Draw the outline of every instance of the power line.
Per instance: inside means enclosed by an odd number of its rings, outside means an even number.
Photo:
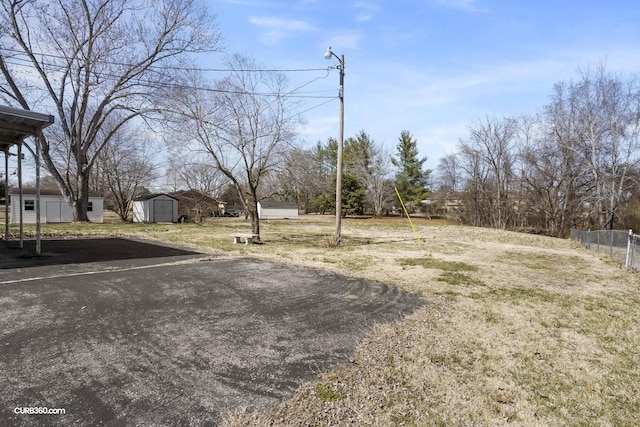
[[[151,65],[147,68],[170,69],[170,70],[187,71],[218,72],[228,72],[232,71],[245,72],[314,72],[327,70],[327,68],[292,68],[256,69],[241,69],[189,67]],[[69,58],[59,55],[37,52],[32,52],[34,56],[46,57],[51,58],[68,61]],[[131,67],[135,64],[131,63],[108,61],[95,61],[107,65],[114,65]],[[0,47],[0,51],[12,52],[21,55],[27,56],[27,61],[30,61],[26,53],[20,50],[3,47]],[[56,64],[48,64],[52,66]]]
[[[321,103],[305,110],[298,112],[288,117],[288,119],[291,118],[302,115],[303,114],[307,112],[311,111],[327,104],[333,101],[333,99],[328,99],[330,100]]]
[[[329,69],[315,69],[312,71],[327,71],[327,75],[314,78],[308,82],[284,94],[280,93],[258,92],[250,92],[246,91],[219,89],[194,86],[183,84],[162,82],[163,87],[168,87],[176,89],[189,89],[198,91],[202,91],[214,93],[222,93],[240,95],[260,96],[271,97],[299,98],[306,99],[333,99],[337,97],[333,96],[311,95],[308,93],[322,93],[327,91],[320,91],[296,93],[297,90],[307,86],[317,80],[327,78]],[[17,66],[26,66],[30,64],[30,59],[11,58],[11,60],[5,59],[6,64]],[[132,82],[138,85],[152,88],[157,86],[160,83],[149,80],[144,80],[139,78]],[[122,76],[100,72],[92,72],[93,76],[97,78],[110,79],[118,79]],[[57,66],[57,64],[43,63],[44,65]],[[25,64],[17,63],[12,61],[17,61],[28,62]],[[244,70],[247,71],[257,71],[255,70]],[[243,70],[234,70],[238,72]]]
[[[156,66],[147,67],[155,72],[160,69],[166,69],[182,71],[225,72],[314,72],[323,71],[327,74],[316,77],[285,93],[253,92],[238,90],[219,89],[208,87],[201,87],[173,82],[169,83],[162,82],[162,86],[176,89],[200,91],[215,93],[222,93],[234,95],[242,95],[317,100],[326,100],[317,104],[291,115],[288,119],[296,117],[321,107],[333,101],[337,96],[319,95],[330,91],[320,91],[298,92],[318,80],[327,78],[334,67],[320,68],[296,69],[233,69],[199,68],[168,66],[164,67]],[[24,52],[8,48],[0,47],[0,51],[17,53],[19,56],[4,57],[5,63],[19,67],[27,67],[32,65],[32,61]],[[153,88],[158,86],[158,82],[139,78],[131,83],[141,86]],[[96,79],[118,79],[122,77],[101,71],[91,73]],[[67,61],[69,59],[59,55],[39,53],[33,55]],[[67,68],[68,64],[62,65],[46,61],[41,61],[42,65],[53,67]],[[103,65],[133,66],[132,64],[104,61],[98,61]]]

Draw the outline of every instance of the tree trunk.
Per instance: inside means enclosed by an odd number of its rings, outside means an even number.
[[[254,237],[254,240],[260,242],[260,225],[258,213],[257,208],[257,202],[251,200],[251,209],[249,209],[249,215],[251,220],[252,228],[252,234],[258,237]]]
[[[73,210],[74,222],[90,222],[87,211],[88,207],[89,189],[89,173],[80,173],[78,181],[79,187],[77,192],[75,196],[75,200],[72,201]],[[73,198],[73,192],[72,195]]]

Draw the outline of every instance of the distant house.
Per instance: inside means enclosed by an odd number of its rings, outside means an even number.
[[[40,219],[41,223],[65,223],[73,221],[73,212],[71,206],[59,191],[51,190],[40,190]],[[9,192],[11,203],[10,223],[20,223],[20,210],[22,210],[23,219],[23,223],[36,223],[36,193],[35,189],[29,188],[22,188],[22,206],[20,206],[20,194],[18,189],[12,188]],[[103,223],[103,208],[104,198],[94,194],[90,194],[88,204],[88,217],[91,222],[99,223]]]
[[[170,193],[170,196],[175,198],[179,201],[178,206],[178,216],[180,217],[184,216],[190,220],[200,221],[204,217],[209,217],[214,216],[214,213],[218,211],[219,202],[204,193],[194,190],[187,190],[173,193]]]
[[[177,222],[179,217],[178,212],[178,199],[163,193],[155,193],[133,199],[133,222],[147,222],[151,223],[170,222]]]
[[[448,194],[436,194],[438,193],[432,195],[431,199],[423,200],[421,204],[431,209],[436,213],[451,213],[460,212],[462,205],[462,201],[459,196],[454,193]]]
[[[261,219],[298,219],[298,206],[296,202],[288,202],[266,201],[260,201],[258,204],[258,217]]]

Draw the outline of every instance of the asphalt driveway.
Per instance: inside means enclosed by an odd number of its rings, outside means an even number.
[[[187,252],[146,259],[104,260],[74,264],[9,267],[0,272],[0,425],[111,425],[217,425],[224,410],[240,406],[259,409],[272,407],[292,394],[301,383],[347,362],[358,342],[377,323],[396,321],[425,304],[420,298],[393,287],[324,272],[249,259],[208,259]],[[23,414],[25,408],[64,409],[65,415]]]

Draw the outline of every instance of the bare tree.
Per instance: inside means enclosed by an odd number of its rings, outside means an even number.
[[[522,179],[528,214],[528,223],[532,226],[544,228],[547,234],[558,236],[567,235],[570,228],[578,226],[592,187],[590,175],[585,163],[577,151],[577,142],[574,123],[569,114],[571,108],[567,109],[559,102],[554,101],[546,107],[540,117],[531,123],[527,132],[529,136],[521,143],[520,153],[523,169]],[[556,89],[557,93],[563,93],[563,87],[557,84]]]
[[[189,155],[171,158],[169,169],[172,176],[175,177],[174,182],[175,190],[185,189],[194,190],[214,198],[220,198],[222,192],[224,188],[229,182],[228,178],[215,166],[207,162],[205,158]]]
[[[474,184],[474,191],[482,190],[479,194],[475,195],[476,201],[481,202],[477,198],[481,193],[483,197],[482,202],[490,205],[483,210],[490,215],[488,225],[498,228],[506,228],[511,225],[512,207],[510,197],[513,181],[513,173],[516,153],[515,144],[517,129],[517,120],[512,118],[496,119],[487,118],[470,128],[469,140],[461,141],[459,145],[460,152],[467,157],[467,171],[472,172],[471,176],[475,179],[482,180]],[[484,176],[476,175],[481,169]],[[480,222],[485,223],[485,219]]]
[[[446,192],[454,194],[458,192],[460,188],[461,178],[460,174],[461,174],[458,156],[454,153],[450,153],[441,158],[438,163],[437,170],[437,181],[440,188],[445,190]]]
[[[589,202],[592,209],[592,215],[600,228],[604,229],[613,227],[621,199],[631,179],[630,173],[640,160],[638,153],[640,146],[640,90],[636,80],[624,80],[607,72],[603,65],[593,69],[588,69],[582,72],[579,82],[564,83],[557,85],[552,103],[552,107],[560,117],[565,118],[560,128],[570,137],[564,143],[565,147],[573,151],[587,166],[593,186]]]
[[[526,191],[525,195],[529,213],[528,222],[532,225],[543,227],[550,235],[561,237],[566,234],[570,227],[574,227],[582,209],[585,194],[584,181],[584,171],[579,164],[574,162],[573,153],[567,151],[554,140],[548,140],[527,148],[523,153],[523,158],[526,169],[524,178]]]
[[[371,205],[374,216],[381,216],[385,208],[394,199],[393,188],[393,183],[390,173],[392,169],[391,158],[390,153],[381,146],[376,145],[373,140],[365,148],[367,152],[365,156],[358,156],[351,161],[355,162],[352,166],[365,189],[366,195],[366,199]]]
[[[433,187],[434,191],[431,197],[431,203],[430,207],[436,212],[440,212],[447,213],[453,211],[458,211],[460,208],[460,200],[463,181],[462,175],[463,171],[460,165],[460,153],[450,153],[439,159],[438,165],[435,171],[435,177]]]
[[[202,222],[204,217],[217,211],[217,204],[211,200],[221,201],[225,187],[229,185],[229,180],[220,170],[205,159],[187,151],[187,154],[177,155],[171,158],[169,169],[169,175],[173,180],[175,196],[180,200],[179,208],[180,212],[186,214],[189,220],[193,220],[197,222]]]
[[[252,60],[241,55],[234,55],[227,61],[231,74],[215,85],[215,95],[212,100],[209,93],[192,91],[182,94],[180,111],[190,119],[186,130],[201,149],[209,155],[214,164],[233,184],[237,191],[243,207],[251,219],[253,234],[260,235],[260,228],[256,205],[264,196],[261,192],[266,176],[276,173],[293,141],[295,127],[299,120],[293,110],[293,101],[287,97],[287,81],[282,73],[266,71]]]
[[[335,162],[331,163],[336,152],[332,148],[333,140],[329,140],[326,147],[322,142],[318,142],[312,149],[294,148],[287,151],[283,165],[279,172],[276,180],[270,182],[271,186],[267,193],[277,194],[283,200],[294,200],[309,212],[324,212],[335,208]]]
[[[457,163],[461,168],[463,180],[461,197],[463,204],[462,217],[466,223],[476,226],[488,226],[490,222],[489,216],[491,209],[491,182],[489,178],[489,169],[487,165],[483,160],[482,154],[478,148],[464,142],[460,141],[458,145],[458,151],[456,155],[458,159]]]
[[[158,109],[158,102],[163,96],[164,89],[172,83],[176,65],[189,53],[216,50],[218,43],[218,34],[204,8],[195,0],[85,0],[52,2],[47,0],[2,0],[2,15],[0,19],[0,71],[3,78],[0,82],[0,96],[6,101],[26,109],[55,110],[59,120],[38,141],[46,167],[73,208],[75,221],[87,221],[89,178],[98,156],[122,126],[135,120],[149,119]],[[102,132],[107,121],[111,122],[108,132]]]
[[[317,195],[320,184],[318,177],[314,172],[315,162],[314,156],[311,151],[300,148],[293,148],[286,152],[283,161],[283,165],[279,170],[277,176],[270,177],[265,183],[266,190],[263,194],[271,194],[276,195],[281,199],[288,201],[295,201],[301,206],[305,206],[307,202]]]
[[[98,187],[104,191],[107,199],[113,209],[118,215],[122,221],[127,221],[132,201],[142,187],[149,184],[155,177],[156,165],[149,149],[149,145],[140,135],[136,135],[133,130],[121,128],[110,140],[110,141],[97,156],[96,165],[94,169],[94,181],[98,183]]]
[[[593,227],[608,229],[621,225],[619,220],[621,205],[625,208],[626,218],[631,218],[629,204],[637,190],[638,172],[640,165],[640,85],[636,77],[626,79],[606,71],[604,65],[582,71],[577,81],[561,82],[554,86],[551,101],[536,118],[505,119],[501,120],[487,119],[472,127],[469,137],[459,143],[457,153],[441,160],[439,169],[443,184],[453,185],[457,178],[451,171],[454,166],[462,171],[460,185],[463,202],[462,218],[469,224],[504,228],[523,226],[541,227],[550,235],[565,236],[571,227]]]

